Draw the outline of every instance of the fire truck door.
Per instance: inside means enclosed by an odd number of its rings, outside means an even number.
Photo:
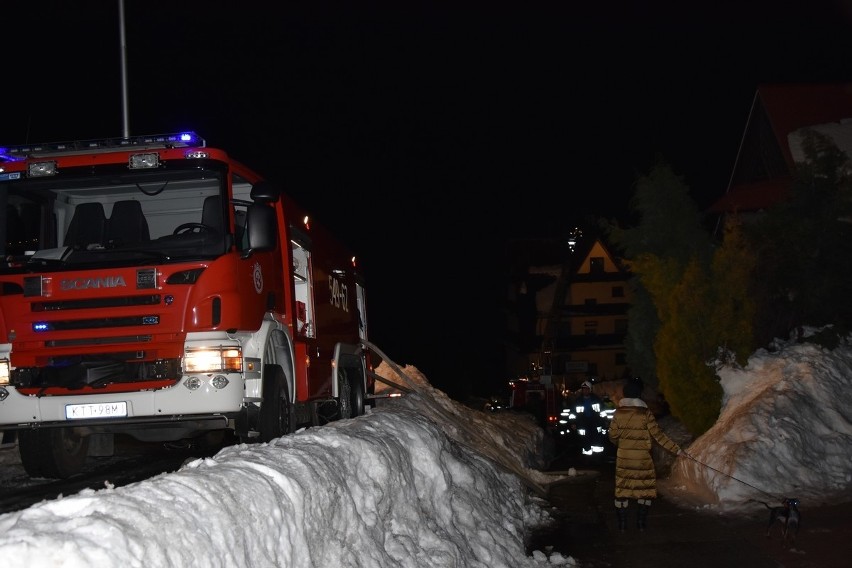
[[[301,336],[311,338],[315,337],[313,288],[310,251],[300,244],[292,242],[293,274],[295,289],[296,313],[296,333]]]

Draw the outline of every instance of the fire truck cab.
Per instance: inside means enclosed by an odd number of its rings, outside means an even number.
[[[114,434],[127,434],[141,441],[176,441],[230,430],[244,442],[267,441],[305,426],[364,414],[374,389],[369,366],[365,287],[353,254],[276,187],[220,149],[211,148],[193,132],[164,135],[18,146],[0,150],[0,431],[16,431],[23,464],[30,476],[64,478],[80,471],[88,455],[110,455]]]

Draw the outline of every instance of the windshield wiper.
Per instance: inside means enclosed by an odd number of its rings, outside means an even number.
[[[104,254],[128,253],[135,254],[139,254],[159,259],[161,261],[170,261],[171,257],[163,252],[144,248],[99,248],[95,249],[91,249],[85,252],[92,252]]]
[[[54,265],[61,265],[65,263],[72,250],[71,247],[66,246],[55,248],[38,250],[27,260],[26,264],[30,266],[35,264],[39,264],[43,266]]]

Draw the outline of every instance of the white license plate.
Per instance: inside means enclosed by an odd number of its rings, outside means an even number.
[[[96,418],[119,417],[127,416],[127,404],[124,400],[119,402],[115,402],[91,404],[82,404],[66,405],[65,410],[66,418],[70,420]]]

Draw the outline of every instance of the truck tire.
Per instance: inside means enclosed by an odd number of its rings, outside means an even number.
[[[337,373],[338,385],[338,419],[347,419],[353,417],[353,412],[351,396],[351,382],[348,376],[347,370],[344,368],[340,368]]]
[[[339,385],[338,385],[340,416],[341,419],[352,418],[360,416],[365,413],[365,392],[363,378],[359,370],[353,367],[344,367],[338,374]]]
[[[294,419],[293,406],[290,401],[289,392],[284,372],[280,366],[270,364],[264,366],[263,377],[263,398],[258,420],[259,442],[268,442],[274,439],[288,434],[293,431]]]
[[[352,417],[356,417],[365,414],[365,401],[366,397],[364,383],[360,373],[355,373],[350,375],[350,384],[351,382],[350,396],[352,412]]]
[[[59,479],[66,479],[82,471],[88,453],[89,439],[77,434],[70,428],[46,428],[30,430],[19,430],[18,435],[19,451],[24,469],[30,477],[37,477]]]

